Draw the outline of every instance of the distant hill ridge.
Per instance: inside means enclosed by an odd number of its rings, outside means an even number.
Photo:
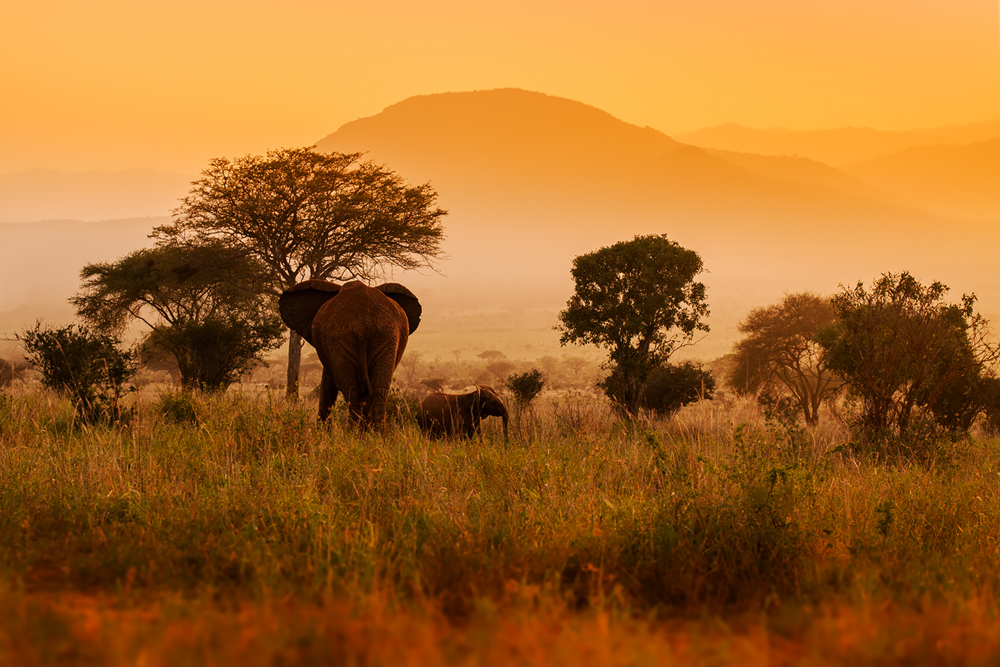
[[[966,222],[927,213],[904,197],[882,191],[856,176],[807,157],[772,156],[699,148],[652,129],[635,126],[585,104],[520,89],[418,95],[393,105],[378,114],[348,123],[316,143],[322,151],[364,151],[368,158],[391,167],[412,182],[430,181],[451,214],[445,221],[450,260],[443,270],[465,288],[495,284],[497,274],[509,281],[566,278],[573,255],[640,233],[663,233],[701,252],[717,286],[740,291],[767,282],[785,289],[808,288],[823,281],[825,290],[891,269],[919,270],[919,263],[908,259],[924,252],[957,252]],[[793,276],[802,274],[810,280],[796,285]],[[537,287],[521,294],[539,295]],[[953,231],[942,240],[940,229]]]
[[[1000,137],[990,140],[958,145],[933,145],[912,147],[893,154],[842,166],[843,171],[880,189],[911,201],[925,209],[945,215],[1000,222]]]
[[[951,125],[938,128],[901,131],[884,131],[867,128],[844,128],[809,130],[791,130],[784,128],[757,129],[730,123],[675,135],[678,140],[705,148],[770,155],[799,155],[837,166],[892,154],[913,147],[938,144],[960,145],[1000,138],[1000,119],[962,125]]]
[[[468,148],[487,149],[493,152],[513,152],[526,135],[536,139],[538,152],[561,151],[568,156],[600,154],[658,155],[676,150],[683,145],[658,130],[631,125],[598,108],[568,99],[511,88],[480,91],[444,93],[415,96],[392,105],[376,115],[350,122],[319,142],[320,147],[332,136],[344,143],[363,136],[368,141],[377,130],[381,142],[397,144],[403,142],[415,148],[423,146],[433,147],[434,138],[445,134],[467,143]]]
[[[139,168],[113,171],[65,171],[49,169],[34,169],[0,175],[0,223],[35,221],[49,219],[102,220],[165,215],[178,205],[178,199],[186,194],[193,176]]]
[[[890,213],[898,218],[905,205],[886,195],[880,202],[879,191],[829,166],[805,159],[742,155],[704,149],[677,141],[657,130],[635,126],[584,103],[516,89],[493,90],[416,96],[393,105],[377,115],[351,122],[316,143],[322,151],[365,151],[371,159],[388,164],[412,181],[431,181],[441,194],[443,206],[463,205],[524,208],[526,204],[560,212],[550,220],[557,226],[559,217],[573,217],[578,230],[620,218],[637,220],[674,219],[687,229],[701,219],[725,220],[724,227],[765,216],[776,227],[798,224],[804,218],[850,220],[852,225]],[[519,217],[508,224],[519,227]]]

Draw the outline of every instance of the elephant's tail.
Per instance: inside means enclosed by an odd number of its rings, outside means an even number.
[[[364,395],[371,395],[373,391],[370,379],[368,359],[367,358],[367,342],[363,337],[359,341],[359,354],[358,383]]]

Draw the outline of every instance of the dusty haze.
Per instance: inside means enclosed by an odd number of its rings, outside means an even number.
[[[413,350],[433,357],[498,348],[514,357],[531,358],[559,352],[555,316],[573,290],[569,272],[575,256],[638,234],[663,233],[700,253],[707,269],[712,332],[683,354],[706,360],[726,354],[736,335],[736,325],[749,309],[778,300],[784,293],[806,290],[828,295],[844,284],[871,280],[883,272],[909,270],[925,281],[942,280],[958,293],[976,292],[987,318],[1000,313],[1000,279],[993,269],[1000,211],[994,196],[1000,179],[979,145],[917,147],[839,169],[810,158],[706,149],[682,143],[656,130],[630,125],[602,110],[572,100],[515,89],[416,96],[400,102],[375,115],[348,123],[316,143],[321,150],[365,151],[370,159],[390,165],[414,182],[432,182],[447,210],[445,252],[438,272],[390,274],[420,295],[425,307],[424,325],[412,342]],[[167,217],[111,222],[27,223],[0,227],[3,244],[20,249],[4,269],[8,287],[0,304],[3,327],[24,326],[40,315],[68,319],[72,314],[65,300],[76,288],[79,268],[87,262],[111,260],[144,243],[149,230]],[[942,163],[941,154],[949,155],[949,179],[927,178]],[[43,277],[23,281],[38,266],[47,267]],[[924,205],[933,196],[938,209]],[[992,151],[993,140],[981,144]]]
[[[1000,284],[993,257],[1000,221],[1000,19],[996,0],[889,2],[710,1],[682,6],[634,1],[621,3],[515,2],[496,8],[444,2],[331,6],[176,2],[166,8],[120,2],[23,4],[8,8],[0,29],[0,79],[0,232],[0,331],[9,333],[41,317],[65,322],[81,265],[115,258],[141,245],[211,158],[315,144],[329,150],[360,150],[415,182],[431,181],[446,209],[447,258],[437,274],[394,276],[420,292],[428,314],[413,349],[448,356],[455,349],[510,347],[529,357],[556,349],[555,314],[571,293],[569,270],[573,256],[642,233],[666,233],[704,258],[714,331],[691,353],[706,359],[726,352],[746,311],[805,288],[822,293],[890,271],[909,270],[925,281],[941,279],[959,293],[977,292],[984,315],[1000,319]]]

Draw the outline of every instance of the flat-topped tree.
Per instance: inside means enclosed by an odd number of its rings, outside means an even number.
[[[262,262],[220,241],[209,239],[197,244],[158,243],[155,247],[134,251],[113,262],[88,264],[81,270],[82,288],[71,300],[84,321],[101,332],[122,334],[138,320],[150,328],[143,341],[143,355],[147,360],[163,355],[174,361],[184,387],[223,391],[263,358],[264,354],[281,346],[284,326],[273,310],[273,302],[264,285],[271,279]]]
[[[409,269],[431,267],[441,253],[440,243],[444,235],[441,220],[447,213],[436,206],[437,194],[429,184],[413,186],[384,166],[361,161],[361,153],[323,153],[312,147],[271,151],[265,155],[213,160],[174,212],[174,223],[153,230],[158,238],[217,238],[259,260],[270,272],[269,290],[275,295],[306,279],[370,281],[381,276],[386,265]],[[290,333],[287,381],[287,395],[297,395],[302,341],[295,331]]]

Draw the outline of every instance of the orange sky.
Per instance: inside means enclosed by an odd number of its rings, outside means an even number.
[[[154,3],[117,0],[7,2],[0,25],[0,173],[30,168],[106,169],[142,166],[195,173],[212,157],[241,155],[314,142],[346,122],[416,94],[515,86],[587,102],[630,122],[674,133],[729,121],[764,127],[821,128],[853,125],[895,130],[1000,118],[1000,14],[997,0],[711,0],[676,2],[660,0],[513,0],[485,3],[451,0],[345,2],[233,0],[176,0]]]

